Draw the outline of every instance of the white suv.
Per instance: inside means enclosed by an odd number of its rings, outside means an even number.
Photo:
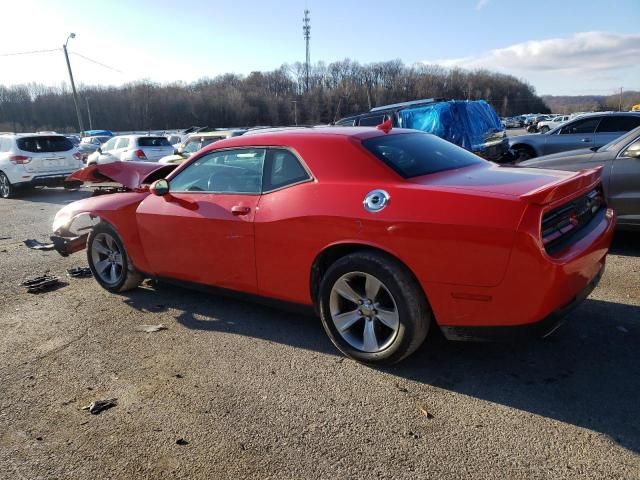
[[[166,137],[162,136],[138,135],[125,135],[111,138],[87,158],[87,165],[111,163],[118,161],[133,161],[156,162],[162,157],[174,154],[174,148]]]
[[[570,115],[558,115],[552,119],[544,121],[540,121],[537,126],[539,133],[545,133],[554,128],[561,125],[570,120]]]
[[[68,175],[83,167],[82,156],[72,142],[63,135],[51,134],[5,134],[0,136],[0,198],[12,198],[20,188],[32,186],[61,186]]]

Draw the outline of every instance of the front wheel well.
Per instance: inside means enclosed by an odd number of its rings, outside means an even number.
[[[514,150],[526,150],[532,152],[537,157],[537,153],[535,149],[531,146],[527,144],[523,144],[517,143],[519,144],[515,144],[511,147],[513,151]]]
[[[328,247],[317,255],[311,267],[310,280],[310,292],[314,308],[317,314],[319,314],[319,304],[318,299],[321,281],[328,268],[335,262],[343,257],[356,252],[365,251],[373,251],[389,257],[400,264],[411,275],[426,298],[426,294],[417,278],[413,272],[404,262],[394,255],[380,248],[364,244],[352,243],[344,243],[335,245]]]

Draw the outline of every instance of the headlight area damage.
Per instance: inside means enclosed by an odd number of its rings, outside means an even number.
[[[113,163],[89,166],[75,172],[65,180],[65,188],[77,188],[85,184],[91,184],[94,188],[91,197],[71,203],[63,208],[56,214],[53,224],[53,234],[50,238],[54,249],[63,256],[67,256],[85,248],[88,235],[90,231],[99,221],[103,215],[129,204],[138,204],[149,192],[149,185],[158,179],[164,178],[175,169],[178,165],[162,165],[145,162],[117,162]],[[105,194],[121,195],[121,201],[114,203],[111,195],[109,203],[101,200]]]

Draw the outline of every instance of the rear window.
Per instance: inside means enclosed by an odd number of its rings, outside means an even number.
[[[32,137],[22,137],[17,140],[17,145],[20,150],[29,152],[38,153],[59,152],[68,151],[74,148],[72,142],[63,136],[36,136]]]
[[[404,178],[409,178],[463,167],[484,162],[481,158],[453,144],[433,135],[417,133],[386,135],[368,139],[362,142],[363,146]]]
[[[160,147],[171,146],[169,140],[165,137],[140,137],[138,140],[138,145],[141,147]]]

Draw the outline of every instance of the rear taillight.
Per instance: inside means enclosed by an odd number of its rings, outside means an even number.
[[[143,150],[139,149],[134,152],[137,158],[141,159],[146,160],[147,158]]]
[[[78,152],[77,152],[73,154],[73,156],[74,158],[79,161],[83,161],[83,157],[84,158],[82,154]]]
[[[31,161],[31,157],[24,156],[20,155],[14,155],[9,157],[9,161],[12,163],[17,164],[26,164],[30,162]]]

